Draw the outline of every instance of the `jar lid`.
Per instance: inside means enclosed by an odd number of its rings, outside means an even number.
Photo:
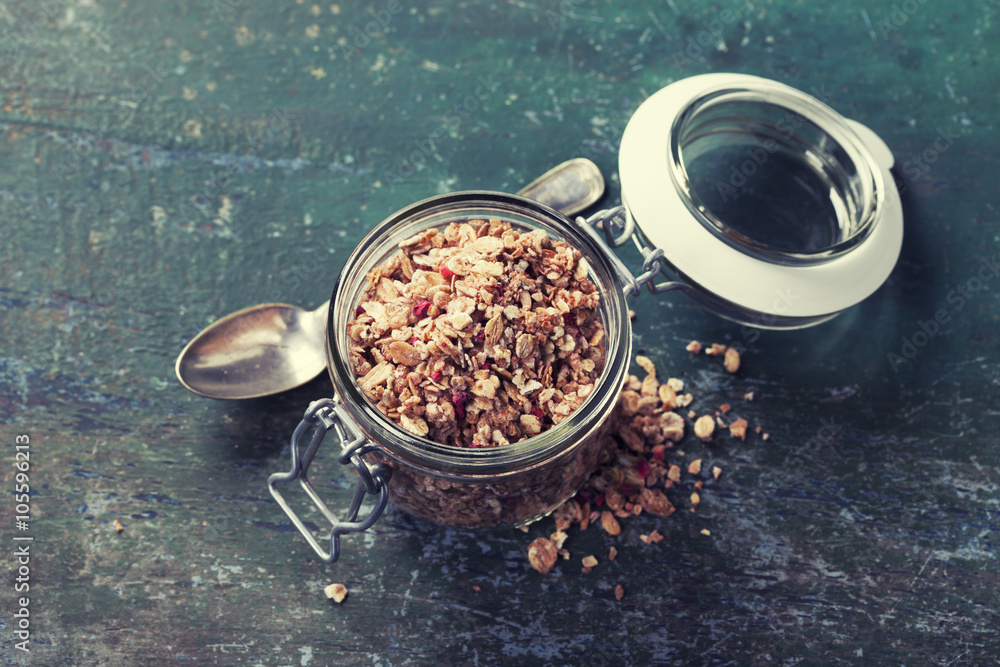
[[[875,133],[859,123],[845,119],[816,98],[778,82],[743,74],[708,74],[680,80],[656,92],[639,107],[625,128],[619,157],[623,204],[639,230],[685,281],[741,308],[782,318],[812,318],[835,314],[867,297],[887,279],[900,252],[902,240],[902,208],[890,169],[894,161],[889,149]]]

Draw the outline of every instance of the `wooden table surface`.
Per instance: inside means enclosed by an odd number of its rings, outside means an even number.
[[[6,664],[155,665],[179,663],[289,665],[997,664],[999,651],[1000,369],[997,280],[1000,73],[997,2],[750,2],[432,2],[377,0],[368,5],[261,1],[9,0],[0,6],[0,436],[4,449],[2,657]],[[597,161],[608,181],[607,207],[618,203],[617,146],[626,121],[646,96],[682,77],[714,71],[748,72],[794,85],[878,131],[895,153],[906,227],[902,256],[888,281],[873,296],[828,324],[797,332],[758,331],[723,322],[676,294],[635,298],[634,346],[694,389],[699,414],[725,402],[771,436],[682,443],[672,462],[700,458],[723,469],[693,513],[681,488],[675,516],[628,519],[620,537],[574,527],[565,546],[573,556],[544,577],[527,564],[527,544],[554,529],[549,519],[529,528],[470,531],[441,527],[391,509],[366,535],[345,538],[340,563],[320,563],[266,491],[266,475],[288,466],[288,437],[309,402],[332,392],[325,376],[282,396],[240,403],[202,399],[181,388],[172,371],[177,352],[203,326],[237,309],[266,300],[320,306],[348,254],[372,226],[405,204],[440,192],[477,188],[513,191],[563,159],[580,155]],[[689,339],[742,345],[747,349],[738,375],[683,350]],[[16,441],[30,438],[30,517],[27,530],[16,529]],[[355,480],[328,458],[312,476],[332,506],[346,506]],[[30,544],[30,593],[15,593],[16,548]],[[20,597],[29,595],[30,639],[18,648]],[[327,602],[322,589],[337,581],[350,589],[342,605]],[[582,574],[580,559],[590,553],[601,563]],[[655,529],[666,537],[656,545],[639,541]]]

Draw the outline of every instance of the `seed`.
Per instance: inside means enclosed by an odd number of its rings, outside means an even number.
[[[621,533],[620,525],[614,516],[610,511],[605,510],[601,514],[601,520],[602,528],[609,534],[615,536]]]
[[[715,428],[715,422],[711,415],[703,415],[695,422],[694,429],[695,434],[700,440],[705,441],[710,440]]]
[[[734,373],[738,370],[740,363],[740,356],[737,350],[730,348],[726,350],[724,360],[724,366],[729,373]]]

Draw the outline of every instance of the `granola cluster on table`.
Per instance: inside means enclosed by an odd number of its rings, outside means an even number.
[[[346,330],[350,338],[350,359],[360,387],[385,416],[408,431],[446,445],[465,447],[501,446],[536,435],[567,418],[593,392],[605,362],[604,329],[598,314],[599,292],[588,276],[588,266],[578,250],[540,230],[521,230],[501,220],[469,220],[422,232],[400,243],[398,253],[368,273],[368,286]]]

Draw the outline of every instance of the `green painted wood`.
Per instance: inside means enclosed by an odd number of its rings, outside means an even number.
[[[822,8],[798,2],[464,3],[253,3],[230,0],[167,3],[12,1],[0,8],[0,440],[12,463],[14,436],[28,432],[32,443],[32,654],[15,650],[12,584],[5,584],[1,654],[11,664],[507,664],[992,664],[1000,653],[997,542],[1000,497],[998,307],[996,276],[977,282],[982,260],[998,255],[998,7],[985,0],[946,4],[845,2]],[[688,460],[700,455],[726,472],[705,490],[698,512],[629,520],[620,538],[574,530],[566,546],[574,557],[543,578],[527,566],[526,545],[552,528],[548,521],[529,530],[456,531],[390,511],[369,535],[346,538],[341,563],[321,565],[266,494],[265,476],[287,463],[286,440],[308,402],[331,391],[325,378],[283,396],[234,405],[185,393],[172,376],[173,359],[187,340],[208,322],[247,305],[273,299],[315,308],[330,293],[338,269],[365,232],[393,210],[434,193],[471,188],[516,189],[564,158],[581,155],[595,159],[609,180],[608,204],[618,203],[615,149],[629,115],[648,94],[685,75],[727,70],[769,76],[812,93],[879,132],[896,154],[906,220],[904,251],[890,280],[873,297],[827,325],[794,333],[751,332],[713,318],[676,295],[636,299],[635,343],[663,369],[695,384],[699,412],[727,402],[772,438],[684,445]],[[737,377],[682,350],[691,338],[747,346]],[[353,479],[326,461],[311,475],[332,504],[346,505]],[[941,309],[949,320],[897,370],[889,361]],[[321,590],[336,580],[349,586],[347,602],[331,607]],[[4,501],[4,553],[12,544],[14,503]],[[590,575],[579,572],[579,558],[591,552],[602,562]],[[655,529],[667,540],[646,546],[637,537]],[[380,17],[383,24],[369,41],[356,37]],[[13,489],[13,467],[3,466],[4,490]],[[9,583],[17,566],[3,557]]]

